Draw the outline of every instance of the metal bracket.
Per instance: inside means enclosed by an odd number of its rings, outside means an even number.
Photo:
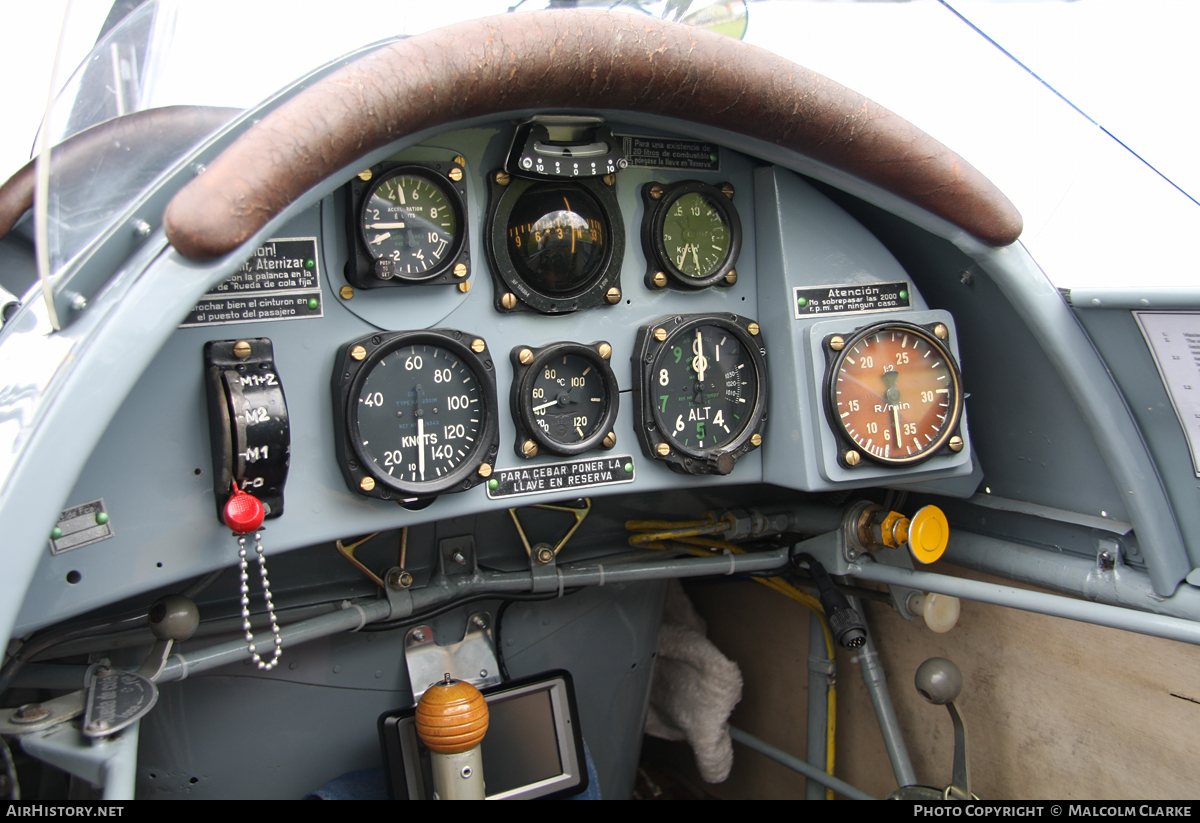
[[[517,508],[512,508],[508,510],[528,556],[537,563],[544,565],[550,564],[578,529],[591,511],[591,498],[583,498],[583,507],[546,504],[532,504],[523,508],[532,508],[569,513],[574,516],[575,522],[556,544],[552,547],[547,544],[540,543],[532,547],[517,515]]]
[[[502,682],[494,644],[491,615],[486,611],[472,613],[468,618],[466,631],[461,641],[443,646],[436,643],[432,626],[427,624],[411,628],[405,636],[405,656],[414,702],[431,686],[443,679],[447,673],[453,678],[468,682],[480,689]]]
[[[80,690],[37,704],[30,704],[0,712],[0,734],[7,736],[24,735],[43,730],[82,715],[84,711],[84,692]]]
[[[390,588],[408,589],[412,584],[413,579],[411,574],[406,571],[406,560],[408,536],[408,527],[401,528],[398,568],[389,571],[387,583],[356,558],[355,552],[359,547],[381,534],[383,532],[376,532],[369,535],[348,545],[341,540],[336,541],[335,546],[341,555],[378,586],[386,591]]]

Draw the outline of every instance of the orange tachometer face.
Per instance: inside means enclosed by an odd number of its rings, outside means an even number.
[[[830,407],[835,428],[864,455],[882,464],[905,465],[922,461],[946,444],[958,425],[962,407],[962,395],[957,367],[947,347],[921,327],[893,323],[874,327],[854,335],[833,363],[830,387]]]

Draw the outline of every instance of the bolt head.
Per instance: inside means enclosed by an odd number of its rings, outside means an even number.
[[[453,268],[453,272],[454,276],[461,278],[466,276],[467,272],[467,266],[463,263],[457,263]]]
[[[372,180],[373,175],[372,171],[368,169],[361,172],[357,175],[359,179],[365,182]]]
[[[528,365],[533,359],[533,354],[531,350],[527,348],[522,348],[518,354],[518,359],[521,365]]]
[[[457,287],[460,292],[465,294],[470,291],[471,287],[471,283],[468,281],[464,281],[457,284]]]
[[[601,358],[606,360],[610,358],[612,353],[612,346],[606,342],[602,342],[597,348],[597,351]]]
[[[465,166],[466,161],[464,157],[460,155],[456,155],[453,159],[454,163],[460,166]]]
[[[463,173],[461,169],[457,168],[453,168],[448,172],[448,176],[452,181],[457,182],[461,181],[463,177]]]
[[[735,269],[731,269],[726,275],[724,279],[730,285],[734,285],[737,281],[738,277],[737,273]]]
[[[352,348],[350,355],[354,360],[359,361],[364,360],[367,354],[365,347],[358,345]]]
[[[251,346],[248,341],[242,340],[235,343],[232,350],[233,354],[240,359],[244,359],[250,356],[252,351]]]
[[[667,280],[665,273],[660,271],[655,273],[652,278],[652,281],[655,287],[662,288],[666,286]]]
[[[839,335],[835,335],[829,339],[828,344],[832,351],[841,351],[845,346],[845,339]]]
[[[615,433],[610,431],[604,438],[602,442],[603,447],[607,449],[615,446],[617,439]]]
[[[509,173],[505,171],[499,171],[494,174],[494,179],[497,184],[503,186],[507,186],[511,179]]]
[[[657,444],[656,450],[657,454],[664,457],[668,456],[670,453],[670,447],[666,442]]]
[[[658,200],[662,198],[664,194],[664,191],[661,185],[657,184],[653,184],[649,190],[649,196],[654,200]]]
[[[751,436],[750,441],[752,445],[756,447],[760,446],[762,442],[762,438],[760,434],[756,433]]]
[[[948,328],[943,324],[938,323],[934,328],[934,333],[937,338],[944,340],[948,338]]]
[[[538,451],[538,447],[536,443],[531,440],[526,440],[522,445],[522,452],[525,457],[530,458],[537,455]]]
[[[605,296],[608,303],[613,304],[617,303],[621,298],[621,292],[618,288],[614,287],[609,289]]]
[[[850,450],[845,453],[844,458],[847,465],[852,466],[857,466],[861,461],[861,454],[854,450]]]
[[[362,478],[359,485],[361,490],[369,492],[375,488],[376,483],[373,477],[367,476]]]
[[[486,342],[479,338],[475,338],[470,345],[471,350],[476,353],[482,353],[486,348]]]
[[[729,183],[725,183],[720,186],[722,192],[729,198],[731,199],[734,197],[735,191],[734,187]]]
[[[960,452],[964,446],[964,442],[962,438],[956,435],[949,440],[948,445],[951,451]]]
[[[511,293],[505,293],[501,298],[501,305],[506,309],[513,309],[516,304],[516,296]]]
[[[611,187],[615,185],[616,175],[611,173],[604,175],[601,179],[604,184]]]
[[[655,340],[661,342],[665,340],[667,336],[667,331],[663,328],[659,327],[653,332],[653,336]]]
[[[757,336],[760,332],[759,324],[755,322],[751,322],[747,328],[748,332],[753,336]]]
[[[492,473],[493,470],[491,465],[487,463],[482,463],[477,471],[479,475],[485,478],[489,477]]]
[[[412,632],[411,637],[414,641],[419,642],[424,642],[426,638],[424,631],[420,629],[418,629]]]
[[[339,296],[344,300],[351,300],[354,296],[354,290],[351,286],[347,285],[339,288]]]
[[[539,564],[544,565],[548,564],[553,561],[555,556],[552,548],[543,544],[535,549],[535,559]]]

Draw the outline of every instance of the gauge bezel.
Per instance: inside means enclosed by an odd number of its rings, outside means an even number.
[[[484,481],[494,468],[498,445],[498,405],[494,366],[487,345],[478,353],[471,348],[473,341],[483,341],[479,336],[453,329],[427,330],[373,334],[348,342],[339,349],[333,380],[333,389],[338,461],[349,488],[357,494],[384,500],[412,501],[467,490]],[[483,415],[475,442],[461,464],[439,479],[421,482],[404,481],[373,470],[374,462],[361,448],[356,400],[367,378],[382,359],[404,347],[422,344],[439,347],[459,358],[472,373],[481,386]],[[364,477],[370,477],[375,481],[373,490],[364,490],[361,484]],[[361,361],[350,354],[359,345],[367,352]],[[478,471],[485,462],[490,469],[483,474]]]
[[[693,475],[728,474],[741,457],[760,446],[767,419],[768,380],[765,345],[758,324],[747,318],[728,312],[665,316],[639,329],[633,358],[635,427],[642,450],[648,458],[666,463],[674,471]],[[671,436],[670,427],[664,424],[654,402],[654,364],[661,351],[670,348],[674,340],[703,325],[713,325],[727,330],[737,338],[747,353],[756,375],[757,389],[751,412],[739,434],[722,447],[697,449],[678,444]],[[669,454],[661,455],[657,447],[665,442]],[[667,332],[661,341],[654,336],[658,328]],[[758,444],[753,442],[755,434],[760,439]]]
[[[441,285],[461,282],[470,278],[469,230],[465,167],[453,161],[439,162],[383,162],[370,167],[370,179],[364,180],[358,175],[348,184],[350,200],[347,216],[348,241],[353,252],[344,269],[346,280],[355,287],[365,289],[422,285]],[[376,258],[369,250],[362,227],[366,205],[378,187],[394,176],[408,175],[423,178],[440,191],[453,209],[459,229],[453,245],[443,261],[428,271],[415,275],[397,273],[389,278],[380,277],[376,270]],[[462,276],[454,274],[454,267],[461,263],[466,267]],[[461,176],[455,183],[448,175],[456,168]]]
[[[610,289],[620,290],[620,271],[625,249],[625,230],[618,201],[611,187],[599,178],[576,178],[545,180],[521,177],[498,171],[488,175],[489,205],[485,246],[494,285],[494,303],[496,310],[505,313],[522,310],[551,315],[564,314],[597,306],[611,305],[607,295]],[[521,195],[533,187],[544,185],[572,185],[584,190],[599,203],[608,239],[599,275],[588,285],[573,294],[554,296],[537,290],[518,273],[507,247],[507,226],[513,210]],[[512,294],[517,298],[513,307],[506,307],[503,302],[505,294]],[[508,180],[507,184],[497,183],[497,176]]]
[[[590,344],[567,342],[552,343],[542,347],[518,346],[512,349],[511,355],[514,371],[510,400],[516,431],[514,450],[519,457],[530,460],[534,455],[525,455],[522,444],[532,439],[542,451],[565,456],[577,455],[596,448],[612,449],[615,445],[615,438],[609,446],[602,445],[606,436],[615,431],[615,423],[619,408],[619,385],[611,367],[611,353],[608,359],[600,354],[601,346],[611,346],[605,341],[597,341]],[[531,392],[540,370],[553,360],[566,356],[577,356],[593,364],[601,376],[606,396],[606,409],[601,421],[593,433],[577,443],[561,443],[544,432],[536,423]],[[533,354],[529,364],[521,364],[520,352],[527,349]]]
[[[836,352],[828,345],[836,333],[827,334],[821,341],[827,364],[824,381],[824,402],[827,419],[839,445],[838,462],[843,468],[852,469],[854,465],[846,461],[846,456],[851,450],[875,464],[891,468],[907,468],[926,462],[946,449],[950,439],[959,433],[965,405],[960,367],[948,343],[939,339],[935,332],[938,322],[924,325],[898,320],[887,320],[861,327],[845,336],[844,346]],[[862,448],[848,432],[837,412],[836,377],[849,353],[864,339],[880,332],[900,330],[920,337],[945,358],[954,384],[955,399],[951,415],[936,439],[917,455],[898,458],[878,456]]]
[[[643,185],[641,191],[644,209],[641,231],[643,251],[648,266],[645,278],[646,288],[655,289],[661,288],[654,281],[655,274],[662,271],[667,277],[666,285],[694,292],[714,285],[727,286],[733,285],[726,278],[735,268],[742,246],[743,236],[740,218],[731,197],[720,188],[701,181],[689,180],[673,184],[650,182]],[[725,258],[713,273],[704,277],[693,277],[683,272],[674,264],[662,240],[663,231],[670,206],[683,196],[693,193],[701,194],[711,202],[729,228],[730,242]],[[657,199],[651,195],[656,190],[662,192]]]

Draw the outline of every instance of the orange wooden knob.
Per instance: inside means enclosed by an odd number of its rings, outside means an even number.
[[[479,690],[470,684],[462,681],[453,681],[448,680],[431,686],[421,697],[416,710],[416,726],[420,738],[431,751],[440,754],[458,754],[472,749],[483,740],[490,722],[487,704]]]

